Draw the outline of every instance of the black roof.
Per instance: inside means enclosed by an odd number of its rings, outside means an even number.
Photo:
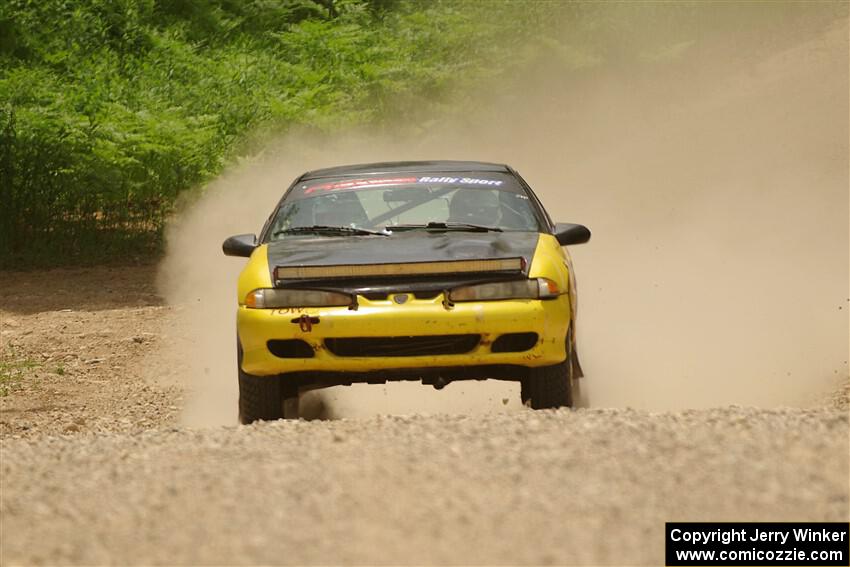
[[[507,173],[511,171],[507,165],[484,162],[439,160],[437,161],[402,161],[347,165],[321,169],[308,172],[301,176],[300,180],[305,180],[326,177],[337,177],[372,174],[407,172],[427,173],[432,172],[498,172]]]

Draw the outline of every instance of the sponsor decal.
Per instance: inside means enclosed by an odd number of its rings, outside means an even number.
[[[304,194],[307,195],[317,191],[324,191],[342,189],[347,189],[365,187],[375,187],[413,183],[418,179],[414,177],[408,177],[402,178],[397,178],[364,179],[340,181],[316,185],[305,189]]]
[[[418,179],[418,183],[434,183],[457,184],[485,185],[488,186],[500,186],[503,182],[502,180],[482,179],[478,178],[460,177],[429,177],[425,176]]]
[[[330,182],[312,186],[304,189],[304,195],[309,195],[315,192],[324,191],[377,187],[419,183],[473,185],[499,187],[505,182],[500,180],[464,177],[452,177],[444,176],[438,177],[424,176],[422,177],[403,177],[368,179],[360,179]]]

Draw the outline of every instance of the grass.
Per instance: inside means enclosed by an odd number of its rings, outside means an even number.
[[[9,348],[0,359],[0,397],[4,397],[21,385],[22,379],[30,372],[35,369],[40,367],[40,364],[29,358],[17,355],[13,349]]]

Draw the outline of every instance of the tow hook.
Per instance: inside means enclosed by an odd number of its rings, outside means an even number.
[[[292,319],[291,322],[295,324],[298,324],[301,331],[306,333],[311,331],[314,324],[319,324],[320,320],[318,317],[312,317],[304,314],[299,317]]]
[[[442,305],[446,310],[450,310],[454,307],[454,303],[450,301],[449,296],[449,290],[444,290],[443,293],[443,298]]]

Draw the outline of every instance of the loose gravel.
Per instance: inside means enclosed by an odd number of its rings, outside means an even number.
[[[1,447],[2,564],[568,564],[662,564],[664,521],[847,521],[848,513],[848,414],[839,410],[765,410],[734,408],[661,414],[628,410],[526,411],[470,417],[448,416],[380,417],[362,420],[276,422],[202,430],[175,428],[128,434],[58,436],[4,441]]]

